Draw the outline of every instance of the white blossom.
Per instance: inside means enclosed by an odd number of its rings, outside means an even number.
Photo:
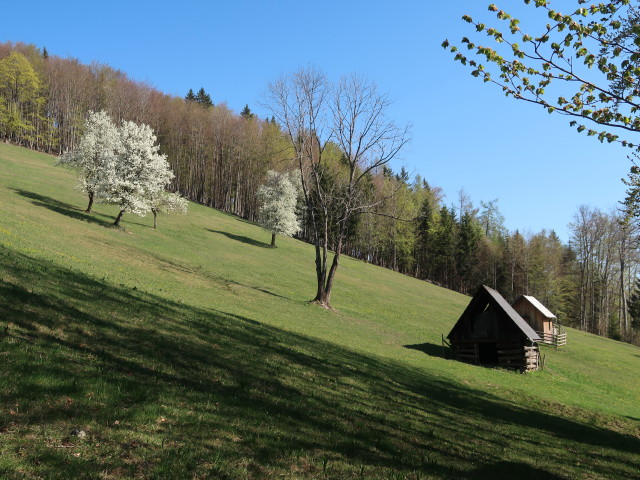
[[[296,181],[293,176],[286,173],[280,173],[270,170],[267,174],[267,180],[257,191],[258,199],[261,204],[258,216],[258,221],[265,229],[270,231],[274,235],[273,240],[277,234],[291,236],[300,230],[300,225],[296,215],[296,207],[299,194],[299,189]]]
[[[152,200],[157,193],[162,192],[173,176],[165,155],[159,153],[159,147],[156,143],[156,137],[150,127],[144,124],[139,125],[125,120],[119,130],[119,139],[116,150],[116,160],[113,164],[113,168],[100,170],[97,193],[101,201],[117,205],[122,212],[129,212],[142,216],[152,210]]]
[[[157,214],[160,213],[168,214],[173,212],[185,214],[187,211],[188,201],[177,193],[171,193],[163,191],[157,191],[152,194],[150,200],[151,208],[154,218],[154,230],[157,226]]]
[[[97,113],[91,112],[85,124],[84,133],[77,147],[72,151],[61,156],[58,163],[77,168],[80,181],[79,188],[89,194],[90,201],[87,213],[91,210],[94,196],[104,203],[116,204],[121,210],[114,224],[118,225],[123,213],[129,212],[142,216],[149,212],[186,210],[186,201],[177,195],[165,194],[164,189],[173,177],[166,155],[160,154],[155,135],[148,125],[139,125],[125,120],[119,128],[115,126],[106,112],[102,111]]]
[[[80,182],[78,188],[85,193],[92,195],[98,191],[105,171],[112,170],[116,159],[116,152],[119,148],[120,138],[119,131],[105,111],[90,113],[84,125],[84,133],[76,147],[71,151],[65,153],[58,160],[58,164],[76,168]]]
[[[158,213],[170,214],[175,212],[183,214],[187,212],[188,202],[185,198],[179,195],[179,193],[172,193],[161,191],[154,194],[151,199],[152,210],[154,210]]]

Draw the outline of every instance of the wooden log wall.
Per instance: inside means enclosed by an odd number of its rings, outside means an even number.
[[[540,355],[538,346],[524,346],[519,342],[505,342],[496,344],[499,367],[527,371],[538,370]],[[464,343],[462,344],[453,344],[452,349],[455,358],[460,361],[477,364],[479,363],[479,348],[478,343]]]

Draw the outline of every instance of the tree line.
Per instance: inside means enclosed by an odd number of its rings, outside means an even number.
[[[246,108],[243,115],[237,115],[223,103],[214,104],[209,94],[202,87],[195,95],[191,89],[186,98],[167,95],[144,83],[132,80],[125,73],[103,64],[85,65],[73,58],[60,58],[32,45],[5,43],[0,45],[0,140],[56,155],[75,149],[82,137],[84,124],[89,112],[105,111],[117,126],[126,121],[149,125],[153,130],[175,176],[171,181],[170,188],[193,201],[253,220],[257,217],[258,207],[255,193],[269,169],[278,169],[288,147],[274,122],[258,119]]]
[[[476,208],[464,190],[459,191],[457,200],[447,203],[442,191],[419,177],[411,180],[404,170],[398,174],[386,169],[387,189],[397,192],[372,212],[359,218],[347,246],[347,254],[466,294],[473,294],[480,284],[485,284],[501,292],[508,300],[513,301],[521,295],[533,295],[557,315],[561,323],[600,335],[636,343],[640,341],[640,283],[636,280],[640,271],[639,233],[637,225],[623,205],[608,212],[586,206],[579,206],[569,226],[569,241],[565,244],[552,229],[533,232],[507,231],[496,200],[482,201]]]
[[[283,118],[258,119],[247,106],[238,116],[223,103],[215,103],[203,87],[196,94],[191,89],[184,98],[165,94],[104,64],[84,65],[74,59],[56,57],[31,45],[0,43],[0,139],[59,156],[78,147],[89,111],[105,111],[116,125],[128,121],[151,126],[174,175],[169,187],[190,200],[255,221],[260,215],[259,187],[267,181],[269,171],[290,172],[298,170],[309,176],[300,180],[314,183],[320,189],[308,191],[307,203],[301,198],[299,238],[316,243],[325,275],[331,266],[326,260],[328,251],[342,253],[465,293],[471,293],[482,283],[497,289],[511,300],[522,294],[534,295],[558,315],[563,323],[602,335],[637,342],[640,326],[635,311],[640,312],[636,279],[639,265],[636,230],[631,221],[618,212],[603,212],[582,206],[571,224],[571,240],[565,245],[552,230],[530,233],[506,231],[496,200],[481,202],[477,208],[462,190],[456,201],[447,203],[441,190],[419,177],[411,179],[405,170],[394,172],[374,154],[362,164],[346,137],[321,138],[317,125],[300,124],[301,130],[288,130]],[[352,77],[352,82],[336,86],[345,106],[359,89],[371,86]],[[348,120],[334,104],[334,129],[350,132]],[[272,94],[283,94],[285,85],[272,84]],[[345,174],[347,181],[337,181],[339,172]],[[345,194],[351,195],[350,204],[342,201]],[[373,100],[385,102],[384,96],[372,96]],[[311,197],[321,192],[321,202]],[[404,133],[397,138],[404,143]]]

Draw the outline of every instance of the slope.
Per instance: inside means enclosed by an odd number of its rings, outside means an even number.
[[[313,251],[307,244],[282,238],[277,249],[268,248],[269,234],[248,222],[192,203],[187,216],[160,217],[158,230],[151,229],[151,220],[125,215],[122,230],[108,228],[116,213],[113,208],[99,205],[91,216],[83,213],[85,198],[73,188],[73,175],[53,166],[54,158],[0,144],[0,327],[0,478],[494,478],[502,476],[533,478],[632,478],[640,470],[640,348],[570,330],[568,349],[546,351],[546,370],[527,375],[461,364],[442,357],[440,336],[447,333],[468,301],[467,297],[347,257],[338,274],[333,301],[338,311],[329,312],[307,304],[313,292]]]

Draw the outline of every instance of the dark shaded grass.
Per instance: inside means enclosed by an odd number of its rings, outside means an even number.
[[[142,292],[127,289],[0,247],[0,326],[9,325],[7,333],[0,337],[0,478],[275,478],[617,478],[632,478],[640,469],[640,439],[623,428],[615,432],[594,419],[588,412],[538,404],[525,407],[389,360],[366,356],[323,341],[276,329],[252,319],[213,309],[199,309]],[[414,345],[429,354],[436,355],[439,346]],[[89,433],[85,440],[70,434],[76,427]]]
[[[33,204],[37,206],[46,208],[56,213],[75,219],[97,224],[101,226],[107,227],[113,224],[113,221],[108,221],[106,216],[94,213],[87,213],[79,208],[51,197],[39,194],[29,191],[21,189],[12,189],[18,194],[23,197],[30,199]]]
[[[96,224],[105,227],[113,227],[115,218],[93,211],[87,214],[86,210],[50,197],[26,190],[20,189],[12,189],[18,194],[31,200],[34,205],[45,208],[51,211],[70,218]],[[130,217],[128,223],[132,223],[147,228],[152,228],[142,223],[135,221]]]
[[[218,230],[207,229],[209,232],[225,236],[230,239],[243,243],[247,245],[259,247],[264,248],[272,248],[270,243],[266,243],[246,236],[234,234],[227,232]]]

